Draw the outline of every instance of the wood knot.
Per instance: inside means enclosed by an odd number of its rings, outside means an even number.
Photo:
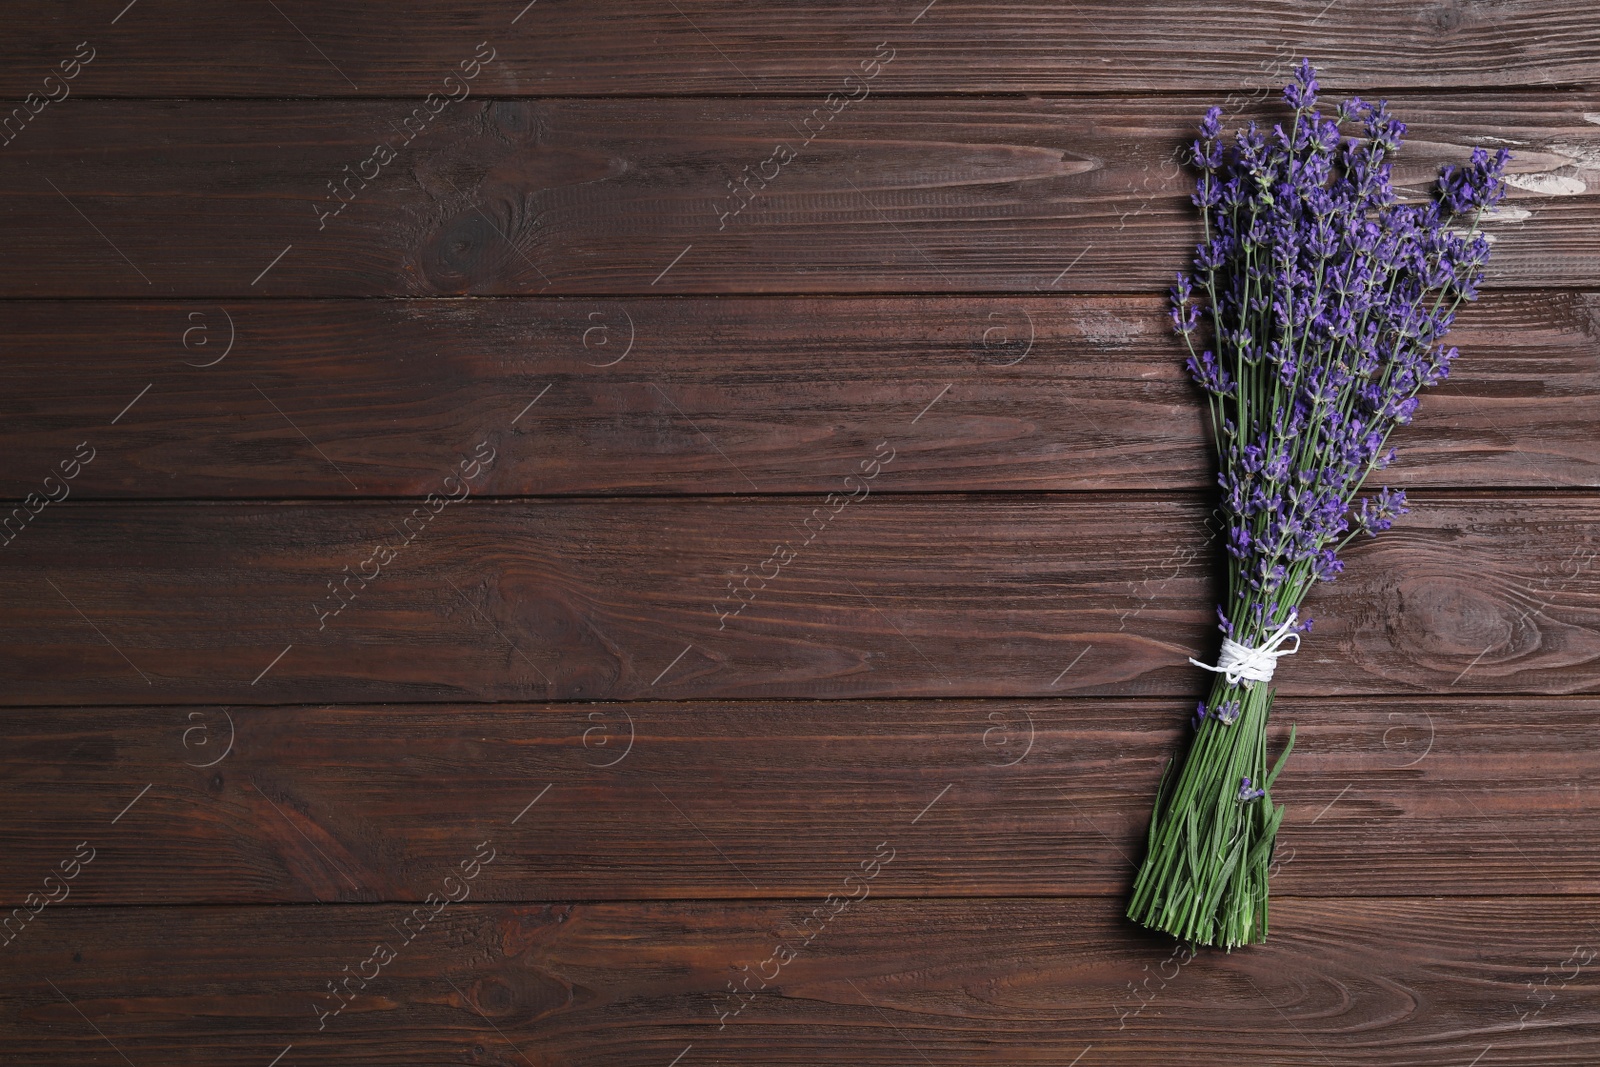
[[[1418,16],[1431,31],[1444,35],[1450,35],[1458,31],[1467,20],[1458,0],[1443,0],[1443,2],[1434,4],[1422,9]]]
[[[1441,658],[1452,661],[1463,656],[1472,657],[1487,647],[1501,647],[1512,643],[1517,629],[1514,608],[1504,597],[1469,580],[1430,574],[1425,580],[1404,581],[1400,588],[1403,616],[1408,621],[1406,641],[1424,660]]]
[[[479,200],[469,191],[467,204],[444,220],[420,250],[420,265],[424,277],[436,292],[458,294],[487,289],[496,291],[526,289],[536,291],[548,283],[536,264],[533,247],[535,222],[519,203],[487,198]]]
[[[573,1001],[573,991],[568,984],[552,976],[530,968],[521,968],[480,977],[464,990],[467,1008],[490,1020],[516,1025],[527,1025],[566,1007]]]
[[[489,120],[498,131],[513,143],[537,142],[541,125],[535,105],[527,101],[495,101],[488,109]]]

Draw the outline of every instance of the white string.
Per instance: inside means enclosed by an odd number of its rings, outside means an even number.
[[[1299,649],[1300,633],[1292,632],[1296,619],[1296,613],[1292,612],[1286,622],[1259,647],[1251,648],[1225,636],[1223,640],[1218,664],[1214,666],[1189,658],[1190,663],[1205,670],[1224,674],[1230,685],[1271,681],[1278,658],[1296,653]],[[1293,648],[1283,647],[1290,638],[1294,640]]]

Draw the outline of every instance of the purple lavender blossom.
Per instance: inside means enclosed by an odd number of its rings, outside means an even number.
[[[1162,781],[1128,915],[1181,941],[1235,947],[1267,938],[1269,864],[1284,809],[1267,795],[1294,743],[1293,728],[1269,771],[1267,729],[1274,697],[1260,666],[1232,677],[1222,663],[1292,654],[1282,638],[1309,632],[1312,621],[1298,610],[1311,586],[1341,573],[1340,551],[1359,534],[1379,535],[1406,511],[1404,493],[1386,488],[1363,493],[1366,478],[1394,460],[1389,434],[1414,416],[1420,391],[1445,379],[1458,352],[1442,345],[1460,302],[1474,299],[1490,250],[1477,219],[1504,196],[1505,153],[1474,150],[1467,162],[1442,168],[1432,200],[1401,204],[1390,175],[1406,129],[1384,103],[1352,99],[1324,114],[1313,66],[1302,60],[1283,95],[1290,111],[1268,128],[1253,122],[1225,142],[1219,109],[1207,110],[1190,155],[1199,175],[1193,199],[1205,226],[1191,264],[1172,288],[1172,322],[1188,350],[1188,370],[1204,393],[1218,459],[1220,536],[1228,553],[1227,593],[1216,611],[1225,643],[1213,672],[1210,692],[1192,717],[1196,733],[1176,775]]]
[[[1208,708],[1205,701],[1198,702],[1196,710],[1191,719],[1191,727],[1197,731],[1208,718],[1213,719],[1224,725],[1231,725],[1238,717],[1241,712],[1241,701],[1234,700],[1221,702],[1214,708]]]
[[[1189,346],[1188,371],[1208,397],[1220,460],[1219,488],[1228,522],[1224,540],[1240,587],[1230,590],[1232,606],[1219,612],[1224,633],[1241,640],[1279,622],[1314,580],[1332,580],[1342,571],[1338,551],[1358,532],[1376,536],[1405,511],[1403,494],[1384,490],[1351,506],[1367,474],[1390,464],[1389,432],[1412,419],[1421,389],[1446,379],[1457,351],[1440,345],[1460,301],[1473,299],[1490,251],[1476,218],[1503,197],[1507,153],[1475,149],[1467,163],[1442,167],[1434,200],[1419,204],[1399,203],[1389,172],[1406,130],[1382,102],[1347,101],[1329,116],[1318,110],[1318,85],[1312,64],[1302,59],[1284,93],[1294,119],[1266,130],[1252,123],[1225,145],[1218,108],[1207,110],[1191,152],[1200,174],[1194,198],[1206,221],[1191,271],[1180,274],[1171,292],[1173,325]],[[1260,611],[1266,601],[1282,601],[1286,610]]]

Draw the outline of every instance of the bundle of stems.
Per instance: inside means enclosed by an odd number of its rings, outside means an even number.
[[[1441,345],[1461,301],[1473,299],[1490,251],[1478,218],[1503,197],[1507,153],[1474,149],[1468,164],[1442,166],[1433,198],[1421,203],[1400,203],[1389,172],[1405,128],[1383,104],[1346,100],[1332,117],[1318,112],[1315,70],[1303,59],[1284,95],[1294,119],[1264,132],[1254,122],[1224,146],[1218,108],[1208,110],[1192,149],[1205,231],[1191,270],[1180,274],[1172,293],[1174,325],[1189,347],[1188,370],[1207,395],[1229,554],[1226,596],[1217,609],[1224,650],[1210,693],[1195,711],[1193,744],[1164,774],[1128,912],[1132,919],[1191,943],[1231,947],[1262,941],[1268,934],[1268,878],[1276,834],[1285,814],[1270,793],[1293,743],[1293,733],[1269,771],[1266,734],[1274,693],[1267,683],[1278,657],[1293,653],[1312,623],[1299,610],[1311,586],[1341,573],[1340,552],[1359,534],[1375,536],[1406,511],[1404,493],[1385,489],[1356,501],[1368,474],[1393,462],[1389,433],[1412,418],[1420,390],[1444,379],[1458,351]]]

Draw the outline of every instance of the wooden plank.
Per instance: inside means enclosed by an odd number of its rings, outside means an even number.
[[[435,503],[284,505],[53,505],[9,543],[0,640],[9,650],[5,703],[280,703],[392,701],[1156,695],[1193,697],[1199,676],[1186,657],[1215,655],[1214,579],[1201,504],[1113,495],[1069,498],[896,497],[881,466],[875,483],[846,470],[830,497],[592,502],[475,502],[454,464],[441,469]],[[1285,693],[1593,693],[1600,680],[1600,599],[1595,582],[1600,513],[1591,497],[1565,494],[1510,500],[1428,494],[1389,535],[1351,547],[1345,577],[1315,591],[1306,608],[1321,625],[1281,676]],[[908,423],[889,447],[928,431]],[[461,442],[462,464],[475,463],[472,439]],[[515,447],[491,427],[489,448]]]
[[[1081,99],[866,99],[835,114],[818,99],[466,101],[415,117],[411,101],[239,102],[77,102],[0,152],[0,295],[164,297],[627,293],[1164,291],[1198,235],[1190,178],[1173,162],[1204,106],[1192,96]],[[1460,160],[1474,143],[1513,143],[1519,187],[1492,228],[1497,237],[1494,285],[1592,287],[1600,283],[1600,209],[1589,185],[1600,154],[1600,95],[1477,94],[1396,96],[1394,107],[1411,128],[1396,180],[1420,189],[1442,160]]]
[[[858,861],[872,863],[879,841],[895,853],[871,880],[842,881],[859,863],[836,871],[838,897],[867,894],[850,904],[813,898],[755,903],[568,903],[534,906],[447,904],[424,926],[410,906],[171,909],[63,907],[7,949],[19,976],[0,993],[6,1062],[21,1065],[147,1063],[264,1067],[276,1056],[295,1066],[418,1063],[670,1065],[845,1062],[876,1065],[1054,1064],[1127,1065],[1261,1060],[1286,1067],[1461,1067],[1473,1061],[1529,1067],[1581,1067],[1600,1058],[1600,1014],[1594,999],[1596,897],[1491,899],[1283,899],[1275,909],[1272,940],[1244,951],[1195,955],[1130,928],[1116,900],[872,900],[906,858],[938,845],[902,822],[861,838]],[[495,861],[451,893],[505,877]],[[326,986],[350,975],[349,994],[337,1002]],[[516,834],[484,831],[511,852]],[[456,845],[469,861],[478,836]]]
[[[1528,86],[1593,83],[1600,77],[1595,26],[1572,5],[1546,0],[1516,0],[1487,12],[1466,5],[1419,10],[1397,0],[1347,0],[1334,8],[1252,2],[1222,8],[1198,2],[1129,5],[1093,0],[1057,5],[927,0],[885,7],[814,1],[773,6],[687,0],[490,6],[457,10],[400,0],[377,11],[368,3],[294,0],[240,10],[186,0],[136,6],[110,25],[122,3],[92,17],[39,0],[8,4],[0,93],[21,100],[88,36],[100,51],[70,89],[85,96],[423,96],[487,39],[498,54],[477,79],[476,90],[491,95],[798,92],[822,95],[884,40],[897,50],[882,92],[1033,92],[1204,89],[1220,93],[1274,90],[1298,56],[1309,55],[1325,66],[1325,83],[1347,87]]]
[[[94,497],[226,498],[423,495],[486,419],[514,420],[514,440],[480,486],[483,495],[826,492],[894,427],[912,417],[928,436],[901,446],[891,467],[896,492],[1207,488],[1213,479],[1200,408],[1160,299],[1040,296],[1017,298],[256,301],[203,306],[181,303],[82,303],[66,315],[57,301],[0,303],[0,358],[8,383],[0,402],[0,494],[18,501],[31,491]],[[1600,484],[1600,447],[1592,428],[1600,391],[1600,349],[1592,341],[1600,294],[1496,293],[1467,308],[1453,337],[1465,352],[1452,381],[1429,396],[1417,421],[1396,438],[1405,458],[1390,474],[1403,486],[1514,488]],[[87,438],[98,454],[63,491],[56,468]],[[115,338],[117,361],[106,360],[107,338]]]
[[[902,857],[877,893],[890,896],[1122,896],[1131,883],[1159,774],[1189,733],[1180,701],[1075,701],[777,702],[405,707],[14,710],[0,716],[9,744],[0,772],[0,901],[17,907],[80,841],[96,852],[88,873],[69,889],[72,905],[420,900],[466,842],[516,819],[518,847],[504,854],[478,898],[503,901],[823,896],[882,827],[915,821],[929,846]],[[1588,892],[1598,872],[1594,833],[1600,766],[1572,737],[1592,723],[1600,702],[1576,699],[1282,699],[1273,743],[1297,724],[1296,748],[1273,796],[1287,806],[1274,894],[1475,896]]]

